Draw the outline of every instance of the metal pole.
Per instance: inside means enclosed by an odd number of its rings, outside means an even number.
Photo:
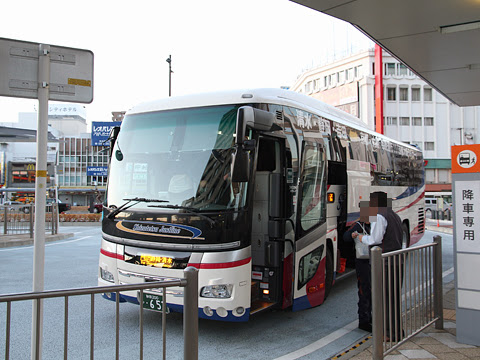
[[[171,67],[171,56],[170,54],[166,61],[169,63],[169,98],[171,95],[171,76],[172,72]]]
[[[193,267],[187,267],[184,271],[184,276],[187,281],[187,284],[184,291],[183,327],[184,343],[184,360],[198,360],[198,270]]]
[[[433,240],[436,245],[434,252],[434,307],[435,317],[439,319],[435,323],[435,329],[443,329],[443,295],[442,272],[442,242],[440,236],[434,236]]]
[[[40,292],[44,290],[44,272],[45,250],[45,217],[46,195],[47,159],[48,114],[49,87],[50,75],[50,45],[40,44],[39,49],[38,84],[38,97],[39,103],[37,133],[37,148],[36,169],[35,192],[35,200],[34,245],[33,274],[33,292]],[[32,344],[31,351],[32,359],[41,359],[41,346],[43,338],[42,334],[43,312],[43,308],[40,300],[33,301],[32,328]],[[38,338],[38,347],[33,345]],[[40,302],[37,307],[36,302]]]
[[[383,317],[384,313],[383,306],[383,277],[382,254],[382,249],[376,245],[371,251],[371,271],[372,307],[372,328],[373,332],[372,335],[373,339],[372,358],[375,360],[383,360]]]

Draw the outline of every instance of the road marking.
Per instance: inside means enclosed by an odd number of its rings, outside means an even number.
[[[316,351],[347,334],[357,328],[358,320],[353,321],[353,322],[323,338],[318,340],[313,343],[295,351],[275,359],[276,360],[294,360],[310,354]],[[442,273],[442,279],[454,272],[454,267],[446,270]]]
[[[344,327],[335,331],[327,336],[322,338],[307,346],[293,352],[280,357],[274,360],[292,360],[297,359],[310,354],[322,348],[349,333],[358,327],[358,322],[359,321],[355,320]]]
[[[86,239],[87,238],[93,237],[93,235],[89,235],[91,236],[85,236],[77,239],[65,241],[60,241],[52,243],[46,243],[45,246],[52,246],[65,244],[75,242]],[[35,246],[20,246],[22,247],[8,248],[4,249],[0,249],[0,252],[17,251],[26,249],[30,249],[34,247]]]

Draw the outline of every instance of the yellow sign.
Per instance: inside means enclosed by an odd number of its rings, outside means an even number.
[[[173,259],[169,257],[165,257],[146,255],[141,255],[140,258],[140,262],[142,265],[158,267],[164,267],[168,268],[172,267],[173,263]]]
[[[72,78],[68,78],[68,84],[71,85],[83,86],[87,87],[91,87],[91,80],[76,79]]]
[[[36,177],[47,177],[47,171],[45,170],[37,170],[36,173]]]

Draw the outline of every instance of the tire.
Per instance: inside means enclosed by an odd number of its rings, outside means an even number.
[[[408,227],[406,223],[402,223],[402,249],[404,249],[410,247],[410,235]]]
[[[325,276],[325,295],[324,300],[326,300],[328,296],[329,295],[333,285],[333,256],[332,252],[328,247],[327,249],[326,255]]]

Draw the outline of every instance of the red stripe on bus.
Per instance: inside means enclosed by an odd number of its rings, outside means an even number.
[[[103,249],[100,250],[100,251],[103,255],[117,259],[122,260],[124,259],[123,255],[122,255],[115,253],[107,251]]]
[[[245,259],[231,262],[221,263],[188,263],[188,266],[190,266],[194,267],[198,269],[220,269],[231,268],[241,266],[247,264],[251,261],[251,257]]]
[[[423,197],[424,199],[425,193],[423,192],[417,199],[407,206],[403,208],[398,211],[397,212],[397,213],[405,210],[411,207],[415,204],[419,202]]]

